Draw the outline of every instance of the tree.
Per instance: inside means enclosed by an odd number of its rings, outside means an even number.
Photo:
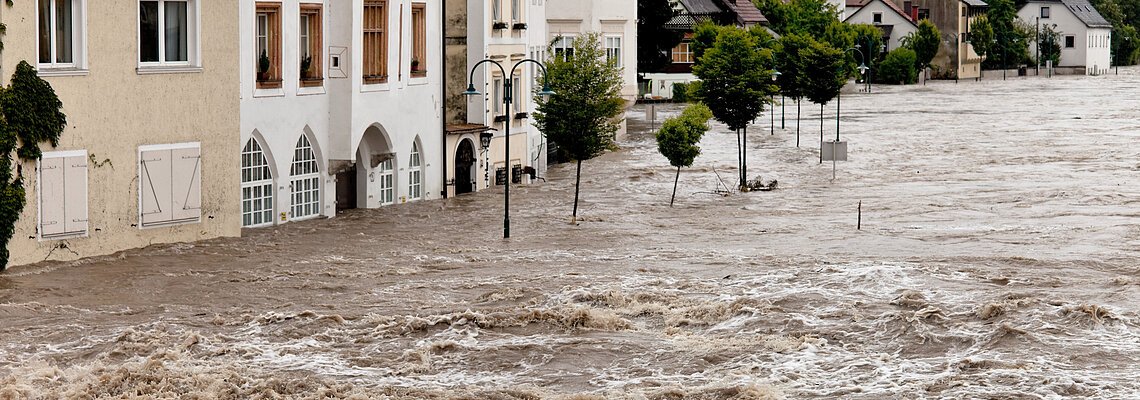
[[[679,44],[683,38],[682,32],[666,28],[666,23],[676,15],[675,11],[670,7],[668,0],[638,0],[637,29],[638,74],[658,71],[672,61],[669,55],[670,50]]]
[[[712,117],[712,113],[707,106],[697,103],[686,108],[680,116],[667,119],[657,133],[656,138],[659,152],[669,160],[671,165],[677,168],[672,195],[670,201],[670,206],[673,205],[681,168],[691,166],[696,157],[700,154],[700,148],[697,144],[708,129],[707,121]]]
[[[769,67],[771,59],[771,51],[767,49],[760,50],[755,38],[740,28],[726,28],[721,30],[712,48],[705,50],[701,63],[694,65],[693,72],[702,82],[698,90],[698,97],[709,107],[716,119],[726,124],[731,129],[738,132],[738,157],[740,169],[740,186],[746,185],[747,161],[745,142],[747,125],[760,114],[769,96],[776,91],[771,84],[772,71]]]
[[[1055,66],[1059,64],[1061,49],[1059,40],[1061,36],[1050,24],[1042,27],[1038,36],[1038,43],[1037,43],[1039,55],[1037,60],[1038,66],[1045,66],[1049,60]]]
[[[990,57],[990,50],[994,47],[995,37],[993,27],[991,26],[987,17],[983,15],[976,18],[970,25],[970,42],[976,53],[983,56]]]
[[[885,47],[882,38],[882,30],[873,25],[865,24],[854,24],[849,27],[853,35],[853,42],[855,47],[860,49],[864,59],[858,59],[859,54],[852,58],[848,58],[848,69],[849,73],[857,72],[857,66],[862,63],[869,67],[868,76],[862,78],[874,80],[874,75],[877,75],[880,68],[879,63],[886,54],[882,51]]]
[[[799,147],[799,132],[800,110],[799,103],[804,95],[803,74],[805,62],[802,54],[809,45],[809,37],[797,34],[789,34],[780,38],[777,43],[776,51],[774,55],[774,67],[781,73],[777,78],[779,90],[786,97],[795,100],[797,104],[797,142],[795,146]]]
[[[14,226],[25,205],[25,191],[18,167],[16,177],[12,176],[13,152],[24,161],[39,159],[42,154],[39,143],[48,142],[53,147],[57,146],[61,135],[66,126],[66,117],[62,110],[62,104],[49,83],[39,78],[34,68],[24,60],[18,64],[9,88],[0,88],[0,271],[6,266],[9,254],[6,246],[14,233]]]
[[[804,84],[805,96],[814,103],[820,104],[821,108],[820,121],[821,119],[820,141],[821,151],[819,160],[822,164],[823,122],[823,112],[825,104],[837,96],[848,78],[844,64],[845,52],[834,48],[826,44],[811,40],[809,47],[805,49],[804,54],[805,67],[804,74]]]
[[[992,47],[988,49],[986,58],[983,62],[983,67],[989,69],[1008,69],[1025,61],[1028,56],[1028,43],[1022,29],[1018,28],[1017,24],[1018,18],[1014,0],[988,0],[987,19],[993,30],[994,40]]]
[[[878,77],[882,83],[895,84],[911,84],[916,82],[916,56],[914,51],[904,47],[891,50],[879,65],[879,72]]]
[[[546,62],[547,73],[541,80],[556,93],[548,99],[538,98],[534,120],[537,127],[551,142],[558,143],[560,155],[577,162],[574,203],[572,221],[576,221],[579,195],[582,161],[593,158],[614,146],[614,137],[620,125],[624,102],[620,95],[622,86],[621,69],[611,62],[606,62],[598,33],[594,32],[577,37],[572,44],[574,51],[570,57],[554,57]]]
[[[716,41],[719,35],[723,29],[734,29],[718,25],[708,20],[704,20],[696,25],[693,30],[693,36],[690,43],[690,49],[693,53],[694,61],[694,68],[702,62],[702,58],[706,50],[712,48]]]
[[[916,53],[916,66],[920,71],[924,71],[931,62],[937,53],[941,42],[941,34],[936,26],[930,20],[924,19],[918,23],[918,30],[907,35],[902,40],[903,45]]]
[[[781,36],[794,33],[822,37],[829,25],[838,22],[838,11],[833,4],[825,0],[792,0],[785,2],[781,0],[757,0],[756,5],[769,21],[771,28]]]

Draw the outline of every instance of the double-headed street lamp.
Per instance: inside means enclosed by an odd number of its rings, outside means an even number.
[[[485,59],[472,66],[469,77],[469,85],[463,95],[470,96],[481,95],[474,87],[473,82],[475,70],[484,63],[491,63],[498,67],[503,75],[503,101],[507,112],[511,111],[512,97],[512,82],[515,71],[522,64],[529,62],[539,65],[544,77],[547,69],[539,61],[527,58],[518,62],[513,66],[509,75],[500,63],[490,59]],[[511,122],[509,118],[505,123],[505,134],[504,139],[505,143],[504,152],[506,175],[504,182],[504,238],[510,238],[509,203],[509,188],[511,183],[510,144],[510,128]],[[538,94],[542,96],[548,96],[553,94],[548,84],[544,84],[543,89]]]
[[[837,101],[836,124],[837,128],[836,135],[836,141],[840,141],[840,121],[841,99],[842,85],[839,92],[837,95]],[[866,79],[866,72],[871,69],[866,66],[864,62],[861,62],[857,68],[864,79]],[[848,49],[844,52],[851,51],[859,52],[861,58],[863,58],[863,54],[857,43],[854,47]]]

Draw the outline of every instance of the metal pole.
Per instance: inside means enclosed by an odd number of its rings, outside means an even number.
[[[837,95],[837,101],[836,124],[836,140],[838,141],[840,137],[840,121],[841,99],[841,91]]]
[[[509,117],[505,124],[505,157],[506,175],[504,183],[504,238],[510,238],[509,201],[509,192],[513,172],[510,162],[510,128],[511,122]],[[509,113],[511,109],[512,98],[512,87],[513,67],[512,69],[512,76],[504,76],[504,84],[505,112]]]
[[[1040,26],[1039,21],[1040,17],[1036,17],[1035,20],[1035,60],[1037,65],[1035,67],[1035,75],[1039,77],[1039,70],[1041,62],[1040,57],[1041,53],[1040,44]]]
[[[441,175],[442,179],[442,196],[444,199],[448,198],[448,182],[447,177],[448,173],[447,160],[448,151],[447,140],[447,132],[446,128],[447,122],[447,61],[446,52],[447,35],[441,31],[440,63],[441,89],[440,87],[441,100],[440,104],[441,108],[441,123],[442,171]],[[447,26],[446,0],[442,0],[440,8],[440,13],[442,22],[442,26]]]
[[[785,98],[783,93],[781,93],[781,130],[785,129]]]
[[[770,129],[771,135],[774,135],[774,111],[775,110],[770,107]],[[770,102],[774,102],[774,95],[770,95]]]

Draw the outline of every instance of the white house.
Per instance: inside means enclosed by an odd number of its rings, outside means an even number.
[[[1061,51],[1058,67],[1067,68],[1074,68],[1078,71],[1083,70],[1085,74],[1101,74],[1109,68],[1111,61],[1111,45],[1112,25],[1086,0],[1031,0],[1018,11],[1018,17],[1033,27],[1050,27],[1059,34],[1059,43]],[[1037,54],[1036,43],[1031,42],[1030,49],[1031,54]]]
[[[442,196],[441,67],[441,10],[438,2],[407,0],[354,0],[333,6],[332,0],[241,1],[240,12],[241,127],[240,144],[242,227],[257,227],[322,216],[333,217],[338,209],[371,208]]]
[[[869,24],[878,27],[883,33],[882,37],[886,52],[902,46],[901,39],[911,33],[917,31],[917,26],[910,16],[908,15],[894,3],[888,0],[853,0],[847,2],[847,16],[845,22],[852,24]]]
[[[602,35],[603,45],[609,59],[614,60],[624,69],[622,75],[624,83],[621,95],[632,105],[637,98],[637,34],[636,30],[637,14],[637,6],[635,1],[592,0],[581,0],[577,1],[559,1],[549,2],[546,6],[546,20],[549,40],[554,42],[554,52],[564,51],[577,36],[589,32],[598,32]],[[625,133],[624,121],[618,133],[619,137]]]

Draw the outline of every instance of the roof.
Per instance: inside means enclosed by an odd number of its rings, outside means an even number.
[[[1088,27],[1112,27],[1111,23],[1106,20],[1087,0],[1061,0],[1062,3],[1071,11]]]
[[[716,3],[714,0],[680,0],[683,7],[690,13],[696,14],[717,13],[723,11]]]
[[[736,14],[739,23],[746,26],[758,24],[768,24],[767,19],[751,0],[722,0],[729,10]]]
[[[915,21],[901,9],[892,1],[888,0],[857,0],[863,2],[860,9],[849,15],[844,21],[850,21],[854,17],[864,10],[864,7],[874,1],[879,1],[881,2],[900,16],[906,21],[915,26]],[[848,0],[849,5],[854,0]],[[889,31],[887,31],[887,35],[889,36]]]
[[[981,0],[959,0],[962,2],[972,7],[981,7],[985,8],[988,7],[988,4]]]
[[[446,127],[446,134],[459,135],[471,133],[479,133],[496,130],[485,125],[465,123],[458,123],[456,124],[448,124]]]
[[[846,7],[862,7],[870,2],[870,0],[846,0]]]

